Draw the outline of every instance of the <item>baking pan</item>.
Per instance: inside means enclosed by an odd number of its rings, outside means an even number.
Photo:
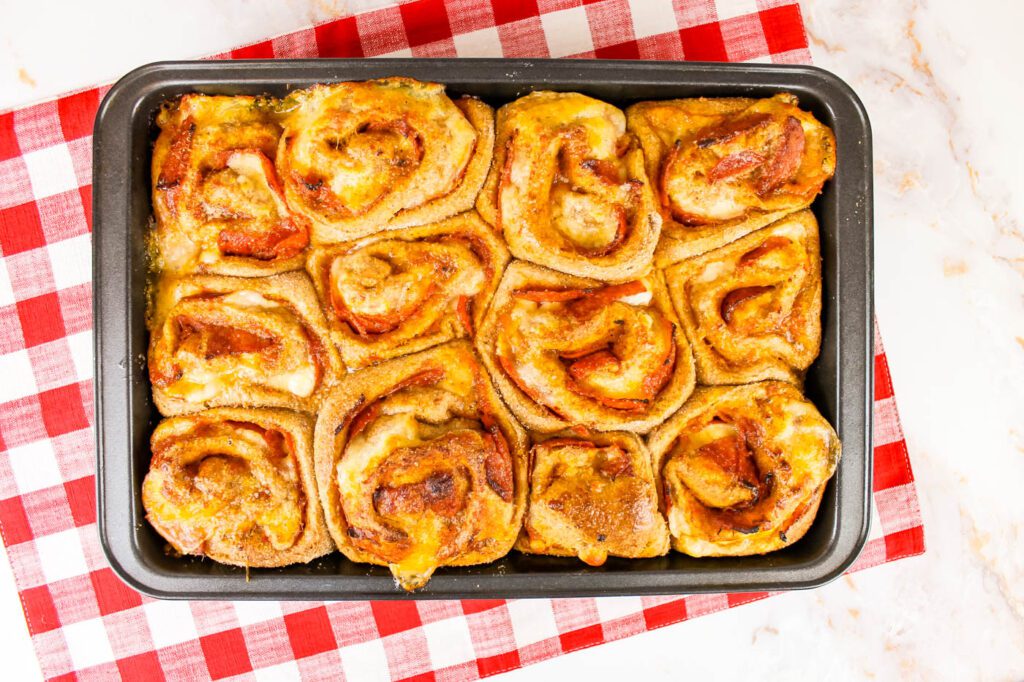
[[[662,558],[631,560],[610,558],[603,567],[591,568],[574,559],[511,554],[499,562],[476,567],[439,569],[427,586],[412,598],[513,598],[783,590],[819,586],[838,576],[851,564],[866,541],[870,508],[872,373],[872,181],[871,134],[866,112],[853,91],[832,73],[806,66],[567,60],[368,59],[171,62],[148,65],[127,74],[107,94],[97,116],[94,141],[94,276],[98,521],[102,546],[116,574],[139,591],[159,598],[274,599],[347,599],[410,598],[396,587],[386,568],[355,564],[336,553],[306,565],[246,571],[200,559],[167,556],[163,539],[146,524],[139,491],[151,457],[147,441],[158,419],[146,370],[147,332],[145,326],[147,261],[144,238],[150,222],[150,153],[156,134],[154,116],[161,103],[184,93],[280,95],[312,84],[400,75],[447,84],[450,95],[471,94],[497,106],[537,89],[578,91],[624,107],[639,100],[703,96],[767,97],[783,90],[797,94],[802,105],[836,132],[838,165],[835,175],[813,206],[820,224],[823,262],[823,339],[821,355],[807,374],[806,393],[838,431],[845,449],[836,474],[828,485],[813,527],[800,542],[764,557],[694,558],[673,552]]]

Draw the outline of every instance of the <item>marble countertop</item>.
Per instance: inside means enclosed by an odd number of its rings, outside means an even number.
[[[874,134],[876,193],[876,304],[918,485],[928,548],[927,554],[848,576],[818,590],[788,594],[555,659],[504,675],[505,679],[623,678],[642,672],[647,679],[757,678],[892,679],[1011,680],[1024,678],[1024,396],[1024,190],[1023,62],[1019,32],[1024,23],[1024,2],[806,0],[802,3],[816,63],[839,74],[859,92],[871,116]],[[37,3],[0,1],[0,110],[114,78],[136,65],[154,60],[197,56],[382,3],[378,0],[161,0],[150,2],[63,3],[59,12],[41,13]],[[5,669],[13,679],[38,679],[39,674],[6,558],[0,556],[0,640],[5,641]]]

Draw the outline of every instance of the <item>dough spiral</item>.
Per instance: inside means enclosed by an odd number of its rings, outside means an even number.
[[[314,241],[321,244],[349,241],[378,231],[430,223],[470,209],[488,170],[493,150],[493,110],[478,100],[466,97],[454,102],[446,96],[443,85],[415,81],[407,78],[390,78],[373,81],[318,85],[292,94],[281,106],[287,113],[277,155],[277,165],[289,205],[311,221]]]
[[[153,201],[157,224],[153,239],[165,272],[257,276],[267,275],[301,268],[309,236],[308,220],[289,211],[273,162],[281,130],[275,118],[272,101],[253,97],[231,97],[188,94],[172,105],[164,107],[156,119],[161,132],[155,144],[152,158]]]
[[[330,339],[311,284],[302,273],[287,273],[268,278],[241,278],[197,276],[161,282],[151,323],[149,370],[156,405],[163,415],[181,414],[218,406],[281,407],[314,412],[324,390],[334,383],[343,366]]]
[[[319,294],[333,337],[347,366],[355,368],[422,350],[455,338],[471,336],[476,332],[509,257],[504,244],[473,211],[434,224],[384,232],[347,244],[312,250],[307,266]]]
[[[599,433],[591,432],[576,433],[568,431],[549,436],[537,435],[531,451],[531,490],[524,528],[516,547],[525,552],[563,556],[577,556],[588,565],[599,566],[610,556],[633,558],[660,556],[668,552],[669,537],[666,523],[660,512],[649,452],[635,434],[624,432]]]
[[[347,376],[328,398],[317,421],[315,447],[317,476],[328,525],[341,552],[354,561],[388,566],[402,589],[411,590],[424,586],[437,567],[470,565],[497,560],[511,549],[520,528],[526,493],[525,434],[506,412],[466,341],[455,341],[424,352],[390,361]]]
[[[663,222],[662,237],[654,258],[660,268],[720,246],[811,204],[835,170],[835,139],[831,130],[806,111],[799,108],[796,96],[785,93],[766,99],[727,98],[674,100],[636,103],[627,112],[629,127],[642,141],[648,172],[657,186]]]
[[[519,261],[508,267],[478,335],[477,344],[495,382],[512,411],[530,429],[547,433],[578,425],[603,431],[624,430],[645,433],[680,406],[694,387],[694,371],[691,350],[678,326],[661,277],[657,272],[641,279],[614,285],[565,275]]]
[[[503,233],[514,256],[567,273],[609,281],[624,281],[647,273],[662,224],[644,167],[643,154],[633,136],[627,133],[623,112],[608,104],[577,93],[535,92],[501,108],[498,113],[495,161],[477,203],[481,215]]]
[[[318,501],[312,466],[312,422],[308,417],[281,410],[219,409],[163,420],[151,436],[152,462],[142,487],[142,499],[149,523],[180,553],[207,556],[222,563],[251,567],[273,567],[306,562],[334,550]]]
[[[704,255],[682,261],[665,271],[671,297],[695,354],[698,381],[703,384],[732,384],[774,379],[801,383],[804,372],[818,355],[821,342],[821,261],[819,252],[817,223],[811,211],[805,210]]]
[[[649,440],[675,550],[694,556],[737,556],[768,553],[798,541],[807,531],[816,515],[825,487],[837,466],[841,451],[840,441],[831,426],[791,383],[772,381],[744,385],[698,389],[682,409],[650,435]]]

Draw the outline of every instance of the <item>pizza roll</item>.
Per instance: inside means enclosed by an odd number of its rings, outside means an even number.
[[[535,434],[536,441],[531,450],[531,488],[523,531],[516,546],[520,551],[559,556],[577,556],[588,565],[601,566],[608,557],[643,558],[663,555],[669,550],[669,536],[665,520],[660,514],[649,451],[635,434],[626,432],[603,433],[588,431],[577,433],[567,431],[553,435]]]
[[[509,258],[503,242],[473,211],[436,223],[384,232],[349,243],[312,250],[307,265],[324,308],[332,336],[347,366],[356,368],[421,350],[461,337],[474,335]]]
[[[205,556],[222,563],[248,567],[274,567],[307,562],[334,550],[319,503],[312,464],[312,420],[307,416],[283,410],[253,409],[218,409],[162,420],[151,437],[152,461],[142,487],[142,500],[148,521],[178,553]]]
[[[481,215],[503,233],[513,256],[571,274],[609,281],[623,281],[642,276],[649,270],[661,223],[653,192],[644,169],[643,153],[632,134],[627,133],[624,113],[608,104],[577,93],[534,92],[501,108],[498,113],[495,161],[477,203]]]
[[[810,210],[804,210],[709,253],[682,261],[666,270],[665,275],[671,297],[695,355],[698,381],[703,384],[734,384],[775,379],[801,383],[804,372],[818,355],[821,341],[821,265],[817,224]]]
[[[315,451],[317,477],[328,526],[341,552],[352,561],[388,566],[401,588],[412,591],[426,584],[437,567],[475,565],[500,559],[512,548],[521,525],[527,486],[525,434],[503,406],[467,341],[454,341],[423,352],[389,361],[348,375],[326,399],[316,424]]]
[[[493,110],[477,99],[463,98],[453,102],[445,93],[444,85],[403,78],[390,78],[372,81],[319,85],[293,93],[284,101],[288,112],[276,159],[289,206],[310,220],[315,243],[347,242],[379,231],[434,222],[471,209],[490,165],[493,148]]]
[[[273,163],[281,131],[274,114],[275,106],[270,99],[243,96],[231,97],[188,94],[161,110],[156,120],[161,132],[154,146],[152,162],[153,204],[157,223],[152,238],[162,270],[179,274],[201,273],[241,276],[261,276],[302,268],[304,250],[309,240],[308,220],[289,211]]]
[[[758,100],[741,98],[689,99],[638,103],[627,110],[629,129],[639,137],[645,153],[648,173],[658,189],[658,197],[664,222],[655,258],[659,268],[715,248],[810,205],[834,171],[836,162],[834,133],[810,113],[800,109],[795,95],[781,94],[771,98]]]
[[[200,276],[160,280],[150,323],[149,372],[156,406],[163,415],[182,414],[219,406],[282,407],[309,412],[316,410],[323,392],[333,384],[344,368],[330,338],[312,286],[304,273],[287,273],[266,278],[243,278]]]
[[[653,455],[674,549],[692,556],[735,556],[761,554],[777,550],[798,541],[811,527],[827,483],[837,467],[841,451],[839,437],[818,411],[791,383],[770,381],[746,385],[698,389],[680,411],[650,434],[648,443]]]
[[[550,432],[580,425],[602,431],[625,430],[644,434],[681,406],[694,387],[694,364],[689,344],[679,328],[660,273],[654,272],[640,279],[613,285],[590,279],[574,277],[522,262],[513,262],[507,269],[475,341],[505,401],[523,424],[535,431]]]

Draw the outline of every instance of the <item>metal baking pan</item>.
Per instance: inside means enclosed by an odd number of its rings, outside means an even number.
[[[352,563],[337,552],[307,565],[246,571],[205,560],[167,556],[164,541],[145,522],[139,491],[150,460],[148,441],[157,419],[146,368],[147,333],[144,322],[147,261],[144,238],[150,222],[150,153],[155,134],[154,115],[162,102],[187,92],[280,95],[312,84],[400,75],[447,84],[450,95],[471,94],[497,106],[537,89],[578,91],[624,107],[638,100],[703,96],[767,97],[783,90],[797,94],[802,105],[836,131],[838,168],[813,207],[820,224],[823,262],[823,341],[821,355],[807,374],[806,393],[840,434],[845,451],[810,532],[794,545],[765,556],[733,558],[693,558],[673,552],[662,558],[636,560],[610,559],[603,567],[591,568],[574,559],[511,554],[498,562],[476,567],[439,569],[426,588],[413,594],[413,598],[478,598],[556,597],[782,590],[819,586],[839,576],[855,559],[866,540],[870,512],[872,383],[873,379],[872,279],[872,147],[868,116],[852,89],[828,71],[806,66],[566,60],[369,59],[172,62],[144,66],[123,77],[107,94],[96,118],[94,144],[94,290],[99,534],[110,564],[121,578],[141,592],[160,598],[217,599],[370,599],[411,597],[396,588],[387,569]]]

